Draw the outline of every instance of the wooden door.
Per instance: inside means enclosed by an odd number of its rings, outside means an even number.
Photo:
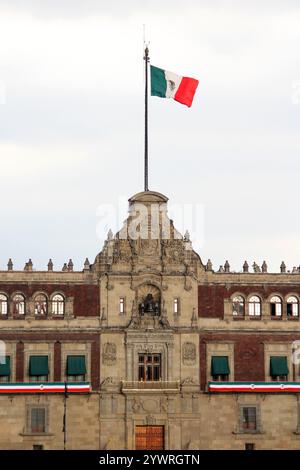
[[[135,435],[135,446],[136,450],[164,450],[164,426],[151,426],[145,425],[147,426],[136,426]]]

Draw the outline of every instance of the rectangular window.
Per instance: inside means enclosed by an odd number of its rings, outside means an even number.
[[[288,375],[289,373],[287,361],[287,357],[285,356],[274,356],[270,357],[270,375],[273,381],[287,381]]]
[[[228,381],[229,379],[230,370],[229,365],[228,356],[212,356],[211,361],[211,374],[213,381]]]
[[[298,317],[298,304],[296,303],[287,303],[287,316],[290,317]]]
[[[242,427],[243,431],[256,431],[257,429],[257,424],[256,407],[243,407],[242,410]]]
[[[29,371],[30,381],[35,382],[43,382],[48,381],[49,368],[48,363],[48,356],[30,356],[29,361]]]
[[[38,434],[47,432],[46,431],[46,409],[41,407],[35,407],[30,409],[30,432],[32,433],[36,433]]]
[[[66,373],[68,381],[72,382],[73,381],[85,381],[86,369],[86,359],[84,355],[71,355],[67,357]]]
[[[120,314],[124,314],[125,312],[125,299],[124,297],[120,297],[119,302],[119,312]]]
[[[282,313],[282,307],[281,303],[275,303],[275,302],[270,304],[271,314],[272,317],[281,317]]]
[[[173,303],[173,311],[174,315],[178,315],[179,313],[179,300],[178,298],[174,298]]]
[[[11,371],[10,356],[5,356],[5,361],[2,365],[0,362],[0,383],[10,382]]]
[[[157,381],[161,380],[161,354],[139,354],[138,377],[140,381]]]

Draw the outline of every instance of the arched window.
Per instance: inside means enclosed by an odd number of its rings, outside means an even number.
[[[299,303],[297,297],[293,296],[289,296],[287,300],[287,316],[290,317],[298,317],[299,313]]]
[[[278,296],[273,296],[270,300],[270,313],[272,317],[281,317],[282,315],[282,301],[280,297]]]
[[[261,314],[261,300],[258,296],[254,295],[250,297],[248,303],[249,301],[249,316],[260,316]]]
[[[47,313],[47,299],[46,295],[42,294],[39,294],[35,297],[34,302],[34,310],[36,315],[46,315]]]
[[[8,311],[8,301],[6,295],[2,294],[0,294],[0,315],[7,315]]]
[[[244,316],[245,310],[245,302],[243,297],[239,295],[233,298],[232,305],[232,312],[234,316]]]
[[[53,315],[64,315],[65,307],[65,302],[64,298],[61,294],[57,294],[53,296],[52,301],[52,311]]]
[[[21,294],[15,294],[13,297],[12,301],[13,307],[13,314],[16,315],[24,315],[25,313],[25,297]]]

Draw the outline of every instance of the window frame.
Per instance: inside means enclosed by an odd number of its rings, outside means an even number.
[[[245,297],[242,295],[237,293],[231,297],[231,304],[232,314],[233,318],[244,318],[245,316]],[[235,304],[239,304],[238,305],[237,309],[235,309]],[[241,309],[241,305],[242,307],[242,312]]]
[[[288,382],[289,380],[289,375],[290,373],[288,361],[288,356],[283,354],[275,354],[277,355],[271,354],[269,357],[269,377],[270,377],[272,382]],[[271,366],[271,359],[273,358],[284,358],[286,359],[286,363],[289,371],[288,374],[284,375],[271,375],[271,370],[270,372]]]
[[[280,295],[275,294],[271,296],[269,300],[270,310],[270,316],[272,319],[276,318],[277,319],[282,319],[283,313],[283,301]],[[274,299],[277,298],[281,301],[275,301],[271,299]],[[277,312],[280,311],[280,313]],[[273,311],[274,309],[274,313]]]
[[[256,294],[252,294],[248,297],[247,301],[248,305],[248,314],[251,319],[254,318],[260,318],[262,315],[262,300],[260,296]],[[259,300],[252,300],[250,299],[254,299],[254,298]],[[250,311],[253,309],[253,312]]]
[[[20,292],[17,292],[12,295],[11,303],[12,301],[12,312],[14,316],[19,316],[24,317],[26,313],[26,298],[24,294]],[[15,298],[17,297],[21,297],[23,300],[16,302]],[[21,305],[22,305],[22,312],[19,311],[19,307],[16,306]]]
[[[119,297],[119,315],[125,315],[125,304],[126,306],[125,298],[126,297],[123,296]]]
[[[66,381],[69,382],[85,382],[88,374],[87,359],[87,355],[82,353],[83,354],[80,353],[76,354],[67,354],[66,356],[65,369],[65,373]],[[85,374],[81,374],[71,375],[67,374],[68,358],[74,356],[81,356],[85,358],[85,364],[86,372]]]
[[[239,405],[239,430],[238,432],[242,434],[258,434],[262,433],[261,416],[260,409],[260,405],[256,403],[244,403]],[[245,427],[245,417],[244,410],[246,410],[247,409],[255,409],[255,428],[247,427]]]
[[[51,302],[51,315],[55,317],[62,317],[65,315],[66,307],[66,299],[64,295],[60,292],[56,292],[51,295],[50,304]],[[56,300],[55,297],[59,297],[62,299],[60,300]]]
[[[50,360],[50,354],[41,353],[39,354],[34,354],[30,353],[28,356],[28,373],[29,381],[35,383],[39,383],[50,382],[51,373]],[[44,356],[48,358],[48,374],[46,375],[31,375],[30,372],[30,361],[31,357],[36,357],[43,356]]]
[[[33,300],[34,304],[34,315],[37,316],[46,317],[48,314],[48,298],[46,294],[42,292],[38,292],[40,293],[36,293]],[[44,312],[38,311],[38,305],[41,306],[39,305],[44,304]],[[39,301],[37,301],[38,297],[40,297],[44,299]]]
[[[148,353],[138,352],[138,382],[158,382],[162,380],[162,357],[161,353]],[[159,360],[155,361],[156,357]],[[149,361],[149,357],[152,359]]]
[[[5,293],[1,292],[0,293],[0,316],[2,317],[6,317],[8,315],[9,311],[9,304],[8,297]],[[6,308],[5,307],[6,312],[4,314],[3,311],[3,304],[4,304]],[[4,297],[4,299],[1,299],[1,297]]]
[[[45,404],[41,405],[37,403],[33,403],[28,405],[27,406],[27,424],[26,422],[27,433],[31,435],[47,435],[49,432],[49,408],[48,404]],[[43,409],[44,411],[44,430],[42,431],[33,431],[32,428],[32,411],[36,409]]]
[[[173,313],[175,316],[179,316],[180,314],[180,301],[179,297],[174,297],[173,300]]]
[[[299,300],[297,296],[293,294],[291,294],[287,296],[286,301],[286,310],[287,318],[290,319],[298,319],[299,317]],[[294,307],[296,307],[296,315],[294,312]],[[291,308],[291,313],[288,312],[289,308]],[[295,299],[295,301],[291,301],[290,299]],[[288,306],[290,305],[291,307]]]
[[[210,369],[210,376],[213,382],[229,382],[230,372],[231,374],[230,367],[230,359],[228,355],[212,355],[211,358],[211,364],[212,362],[214,357],[226,357],[227,359],[227,364],[229,369],[229,373],[227,374],[212,374],[212,366]]]
[[[12,376],[12,355],[10,354],[5,354],[5,357],[9,357],[9,361],[10,373],[9,375],[0,375],[0,383],[9,383],[13,380],[11,380]]]

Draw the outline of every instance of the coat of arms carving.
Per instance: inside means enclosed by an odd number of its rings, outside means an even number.
[[[187,365],[191,365],[195,364],[196,358],[196,347],[194,343],[189,342],[185,342],[183,345],[182,358],[183,364]]]
[[[116,360],[116,345],[113,343],[108,342],[103,345],[102,362],[103,364],[107,365],[111,365],[115,364]]]

